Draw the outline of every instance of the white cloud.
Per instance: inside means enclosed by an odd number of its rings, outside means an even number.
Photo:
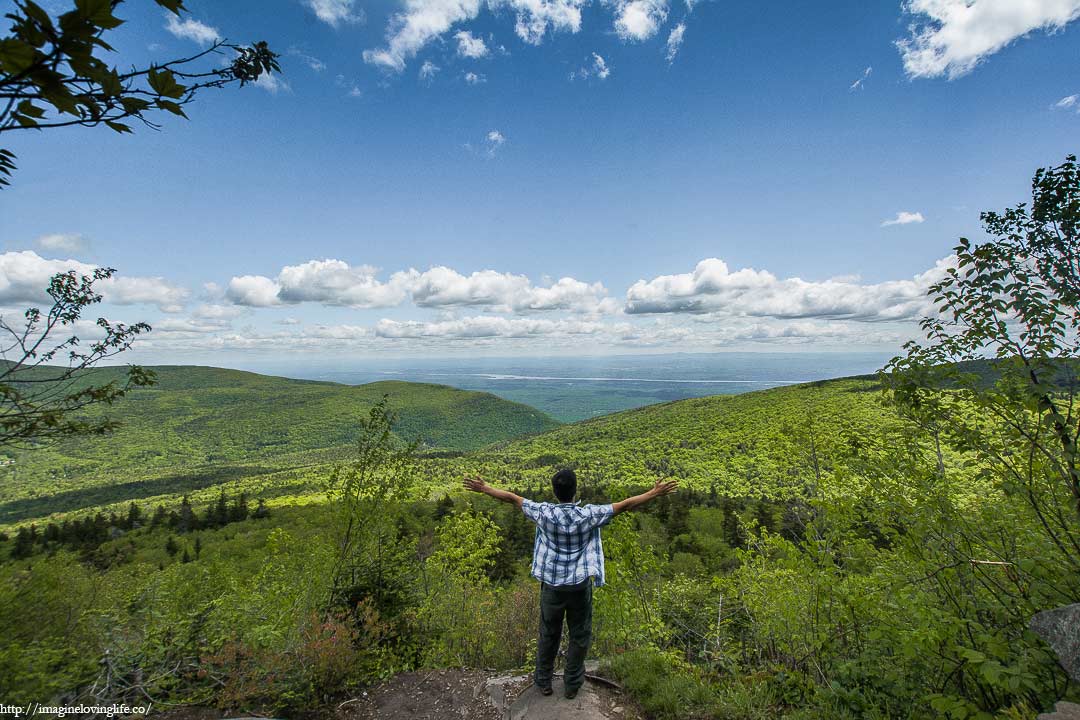
[[[276,282],[267,277],[255,275],[233,276],[226,289],[225,295],[228,300],[238,305],[257,307],[269,307],[281,304],[277,294],[282,290]]]
[[[488,154],[492,156],[505,144],[506,140],[505,136],[497,130],[492,130],[487,134],[486,138],[488,146],[487,150]]]
[[[217,29],[192,18],[181,20],[174,14],[170,12],[166,14],[166,19],[165,29],[176,38],[191,40],[200,44],[209,45],[222,39]]]
[[[909,27],[910,37],[897,41],[907,75],[912,78],[931,78],[947,75],[950,80],[965,75],[987,57],[999,51],[1014,41],[1036,30],[1056,31],[1080,16],[1080,0],[907,0],[903,9],[919,19]]]
[[[577,34],[581,25],[581,7],[587,0],[504,0],[500,2],[489,2],[496,7],[507,5],[516,11],[515,32],[524,42],[535,45],[540,44],[549,28],[553,31],[567,31]]]
[[[467,72],[462,76],[465,82],[471,85],[477,85],[487,82],[486,75],[481,74],[477,74],[473,72]]]
[[[472,35],[470,31],[459,31],[453,37],[458,41],[457,54],[467,58],[478,59],[488,56],[490,52],[483,39]]]
[[[275,279],[254,275],[233,277],[226,288],[225,298],[236,305],[268,307],[312,301],[326,305],[368,308],[398,306],[409,298],[418,307],[440,309],[467,307],[484,307],[496,312],[523,314],[550,311],[565,311],[588,315],[610,314],[618,311],[618,304],[608,296],[602,283],[587,283],[568,277],[536,286],[526,276],[483,269],[466,276],[448,267],[437,266],[423,272],[413,269],[395,272],[385,281],[378,279],[376,268],[367,265],[353,266],[339,260],[313,260],[302,264],[284,267]]]
[[[363,23],[365,18],[363,10],[354,8],[355,0],[304,0],[304,4],[313,11],[318,19],[336,28],[343,24]]]
[[[477,18],[485,4],[493,10],[508,9],[516,14],[515,31],[522,40],[531,44],[539,44],[549,29],[576,32],[581,28],[581,7],[586,0],[408,0],[405,11],[394,15],[390,20],[385,48],[364,50],[364,61],[397,72],[403,71],[407,61],[416,55],[428,43],[446,33],[456,24]]]
[[[487,270],[478,271],[466,276],[441,265],[419,274],[412,280],[410,288],[413,302],[420,307],[436,308],[482,306],[498,312],[510,312],[523,313],[559,310],[585,314],[599,314],[615,312],[618,305],[606,297],[607,291],[601,283],[587,283],[567,277],[545,286],[534,286],[526,276]]]
[[[40,236],[34,241],[34,245],[39,249],[45,252],[79,253],[84,252],[89,248],[89,242],[82,234],[64,233],[55,233]]]
[[[871,76],[873,70],[872,66],[867,66],[862,75],[849,86],[849,91],[854,92],[854,91],[863,89],[865,81]]]
[[[298,58],[302,61],[312,70],[316,72],[321,72],[325,70],[327,66],[323,61],[294,47],[290,47],[287,52],[288,55]]]
[[[482,338],[505,337],[518,338],[536,336],[565,335],[588,335],[600,333],[606,329],[605,325],[595,322],[571,320],[554,320],[535,318],[509,318],[497,316],[474,316],[460,319],[433,322],[382,320],[377,323],[375,333],[378,337],[399,339],[434,338]]]
[[[422,65],[419,71],[419,78],[421,82],[430,83],[441,68],[429,60],[426,60]]]
[[[375,278],[378,269],[366,265],[353,267],[344,261],[328,259],[311,261],[282,268],[276,279],[253,275],[232,277],[226,291],[226,297],[234,304],[261,307],[308,302],[360,308],[387,307],[400,304],[407,296],[410,280],[419,273],[411,271],[395,273],[385,284]]]
[[[52,304],[47,292],[51,277],[58,273],[72,271],[85,276],[92,275],[95,266],[72,259],[46,259],[31,251],[0,253],[0,305],[31,304]],[[181,312],[188,296],[188,291],[172,284],[160,277],[137,277],[116,276],[96,282],[94,286],[102,295],[105,302],[118,305],[147,304],[157,305],[164,312]]]
[[[1073,109],[1075,106],[1080,113],[1080,94],[1076,94],[1064,97],[1054,104],[1054,108],[1067,109]]]
[[[629,314],[682,313],[699,315],[712,314],[718,317],[767,317],[783,319],[815,318],[872,321],[910,320],[930,311],[930,305],[926,293],[929,286],[944,277],[947,268],[955,265],[955,258],[949,257],[937,262],[935,267],[911,279],[864,285],[852,279],[841,278],[815,282],[794,278],[780,279],[767,271],[747,268],[731,272],[724,261],[714,258],[702,260],[691,273],[661,276],[648,281],[639,279],[627,292],[625,312]]]
[[[155,305],[164,312],[171,313],[182,312],[189,294],[186,289],[179,287],[160,277],[137,277],[115,276],[100,282],[98,286],[101,290],[105,301],[116,305],[148,304]]]
[[[228,305],[216,303],[202,303],[192,313],[192,317],[202,320],[223,321],[234,319],[244,313],[243,309],[234,305]]]
[[[593,52],[588,60],[588,64],[576,71],[570,73],[570,80],[582,79],[583,80],[592,77],[596,77],[603,81],[610,76],[611,71],[605,59],[597,53]]]
[[[616,17],[614,25],[616,34],[623,40],[638,41],[646,40],[654,36],[667,18],[668,10],[667,0],[616,0],[614,4],[616,12]]]
[[[291,89],[288,83],[276,74],[264,73],[259,76],[253,84],[268,92],[274,96],[282,92],[289,92]]]
[[[670,31],[666,44],[666,59],[669,64],[673,63],[683,43],[686,26],[684,22],[680,22]]]
[[[895,218],[885,220],[881,223],[881,227],[886,227],[898,225],[916,224],[923,223],[925,219],[921,212],[917,212],[899,211]]]
[[[480,0],[411,0],[405,12],[397,14],[391,18],[387,48],[376,50],[364,50],[363,55],[365,62],[399,72],[404,69],[405,63],[430,41],[449,31],[454,24],[475,18],[479,13],[482,4]]]
[[[593,70],[595,75],[602,80],[607,79],[610,74],[610,70],[604,58],[595,52],[593,54]]]

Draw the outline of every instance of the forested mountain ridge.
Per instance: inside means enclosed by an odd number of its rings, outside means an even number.
[[[290,379],[211,367],[150,366],[158,381],[153,387],[137,389],[113,405],[87,411],[119,420],[121,427],[108,435],[81,438],[8,453],[15,462],[5,466],[0,481],[0,502],[149,479],[208,468],[217,473],[234,466],[254,466],[260,472],[314,464],[344,455],[356,440],[360,420],[385,395],[398,418],[393,431],[401,440],[419,443],[420,448],[459,451],[556,427],[558,423],[538,410],[484,393],[465,391],[447,386],[390,381],[353,386],[327,382]],[[81,381],[99,384],[123,377],[124,368],[100,368],[86,372]],[[77,503],[65,509],[89,506]],[[206,487],[206,480],[192,485]],[[169,485],[173,492],[185,489]]]
[[[661,476],[677,477],[685,487],[703,491],[713,489],[730,496],[787,497],[802,490],[805,484],[828,475],[850,455],[850,444],[863,433],[890,430],[899,421],[885,409],[878,378],[868,376],[808,383],[736,395],[719,395],[662,403],[560,426],[544,433],[494,444],[445,465],[476,466],[492,474],[492,480],[527,487],[543,485],[557,466],[576,466],[585,483],[615,487],[648,485]]]

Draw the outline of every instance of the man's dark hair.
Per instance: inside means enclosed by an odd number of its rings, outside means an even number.
[[[555,473],[552,479],[552,485],[553,491],[557,499],[561,502],[571,502],[576,494],[577,486],[577,479],[574,470],[568,468],[564,468]]]

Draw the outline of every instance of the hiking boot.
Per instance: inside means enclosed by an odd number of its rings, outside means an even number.
[[[578,692],[579,688],[571,688],[567,687],[564,694],[566,699],[574,699]]]
[[[544,696],[548,696],[552,695],[553,691],[550,686],[537,686],[540,693]]]

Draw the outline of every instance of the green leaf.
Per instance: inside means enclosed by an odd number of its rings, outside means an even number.
[[[14,38],[6,38],[0,41],[0,69],[6,75],[16,75],[22,73],[33,65],[36,54],[35,49],[30,44]]]
[[[45,110],[36,106],[29,100],[22,100],[17,107],[17,111],[19,114],[39,119],[45,116]]]
[[[178,103],[166,100],[158,100],[156,103],[159,108],[170,112],[176,115],[186,118],[188,117]]]
[[[76,8],[80,16],[103,29],[113,29],[124,22],[112,15],[112,0],[76,0]]]
[[[178,16],[182,10],[186,9],[183,4],[183,0],[155,0],[158,5],[172,12]]]
[[[152,69],[148,75],[148,80],[150,85],[154,92],[165,97],[176,98],[181,97],[186,89],[186,87],[177,83],[172,72],[165,69]]]
[[[130,127],[122,123],[117,122],[113,121],[105,121],[106,125],[115,131],[119,133],[131,133],[132,131]]]

